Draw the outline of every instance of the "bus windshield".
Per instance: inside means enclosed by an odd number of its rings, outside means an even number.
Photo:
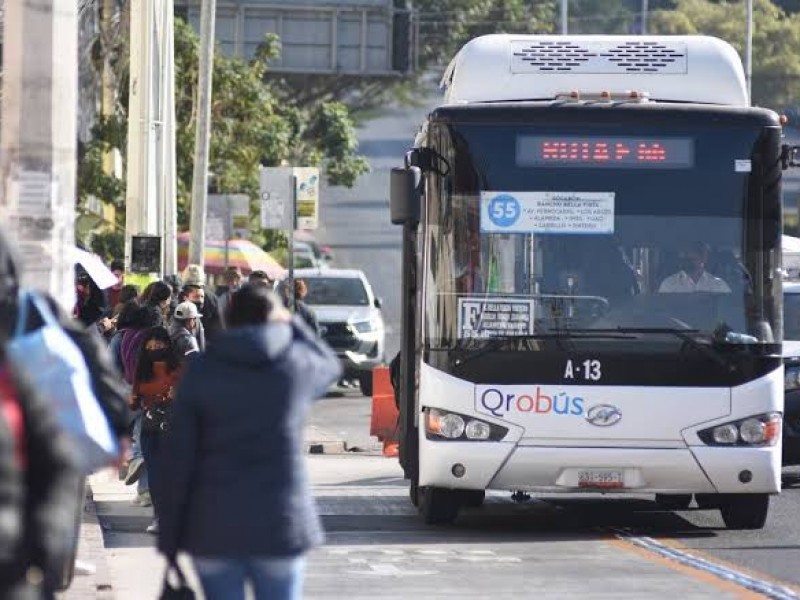
[[[766,344],[780,341],[777,221],[764,217],[763,196],[747,191],[760,128],[731,127],[718,130],[627,133],[618,124],[613,137],[583,136],[564,127],[540,125],[530,128],[479,123],[445,124],[436,128],[447,170],[429,178],[425,230],[425,329],[427,346],[436,349],[479,345],[492,338],[576,337],[591,330],[610,332],[637,332],[637,341],[671,330],[691,332],[725,343]]]

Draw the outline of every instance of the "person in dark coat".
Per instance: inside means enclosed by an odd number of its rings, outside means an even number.
[[[61,584],[66,561],[72,560],[78,533],[75,525],[81,512],[83,481],[78,471],[73,447],[58,425],[50,403],[37,394],[35,383],[6,367],[5,347],[16,326],[18,311],[19,269],[9,243],[0,230],[0,389],[0,513],[2,520],[0,531],[0,589],[4,599],[21,599],[52,598],[54,589]],[[52,299],[45,296],[62,327],[82,352],[91,376],[95,394],[113,429],[120,438],[124,437],[129,421],[124,392],[119,383],[119,377],[100,338],[67,316]],[[28,327],[37,327],[42,324],[39,316],[32,311]]]
[[[261,286],[246,285],[234,293],[226,322],[230,326],[204,354],[189,362],[177,391],[162,454],[163,479],[170,482],[161,499],[159,549],[172,561],[180,550],[191,554],[207,600],[241,598],[246,581],[253,586],[257,600],[301,599],[304,554],[324,539],[310,490],[302,450],[303,429],[312,401],[322,396],[341,374],[340,362],[334,352],[308,329],[299,317],[292,317],[273,293]]]

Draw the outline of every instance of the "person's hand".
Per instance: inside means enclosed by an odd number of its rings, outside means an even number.
[[[126,462],[131,451],[131,442],[128,436],[119,437],[118,443],[119,449],[119,453],[116,458],[112,462],[110,466],[118,469]]]
[[[269,322],[283,322],[287,323],[292,321],[292,313],[288,309],[283,306],[276,303],[276,305],[270,314]]]

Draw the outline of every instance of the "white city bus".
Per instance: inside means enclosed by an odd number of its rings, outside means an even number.
[[[669,508],[687,507],[694,496],[700,507],[718,508],[729,528],[762,528],[766,520],[770,495],[780,491],[783,372],[781,360],[781,172],[793,162],[794,150],[781,144],[781,119],[770,110],[750,107],[740,58],[728,43],[709,37],[489,35],[471,41],[463,47],[444,74],[445,101],[428,116],[402,169],[392,170],[391,221],[403,225],[403,319],[399,385],[401,460],[414,502],[427,523],[453,522],[461,507],[482,503],[485,491],[651,493]]]

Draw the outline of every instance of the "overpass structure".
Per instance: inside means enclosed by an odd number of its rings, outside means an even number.
[[[411,10],[404,0],[298,0],[293,2],[269,0],[221,0],[217,2],[215,36],[221,51],[229,55],[250,59],[267,33],[274,33],[281,39],[282,54],[271,66],[272,72],[294,74],[387,76],[403,74],[414,69],[416,57],[416,24]],[[199,30],[201,0],[175,0],[175,12]]]

